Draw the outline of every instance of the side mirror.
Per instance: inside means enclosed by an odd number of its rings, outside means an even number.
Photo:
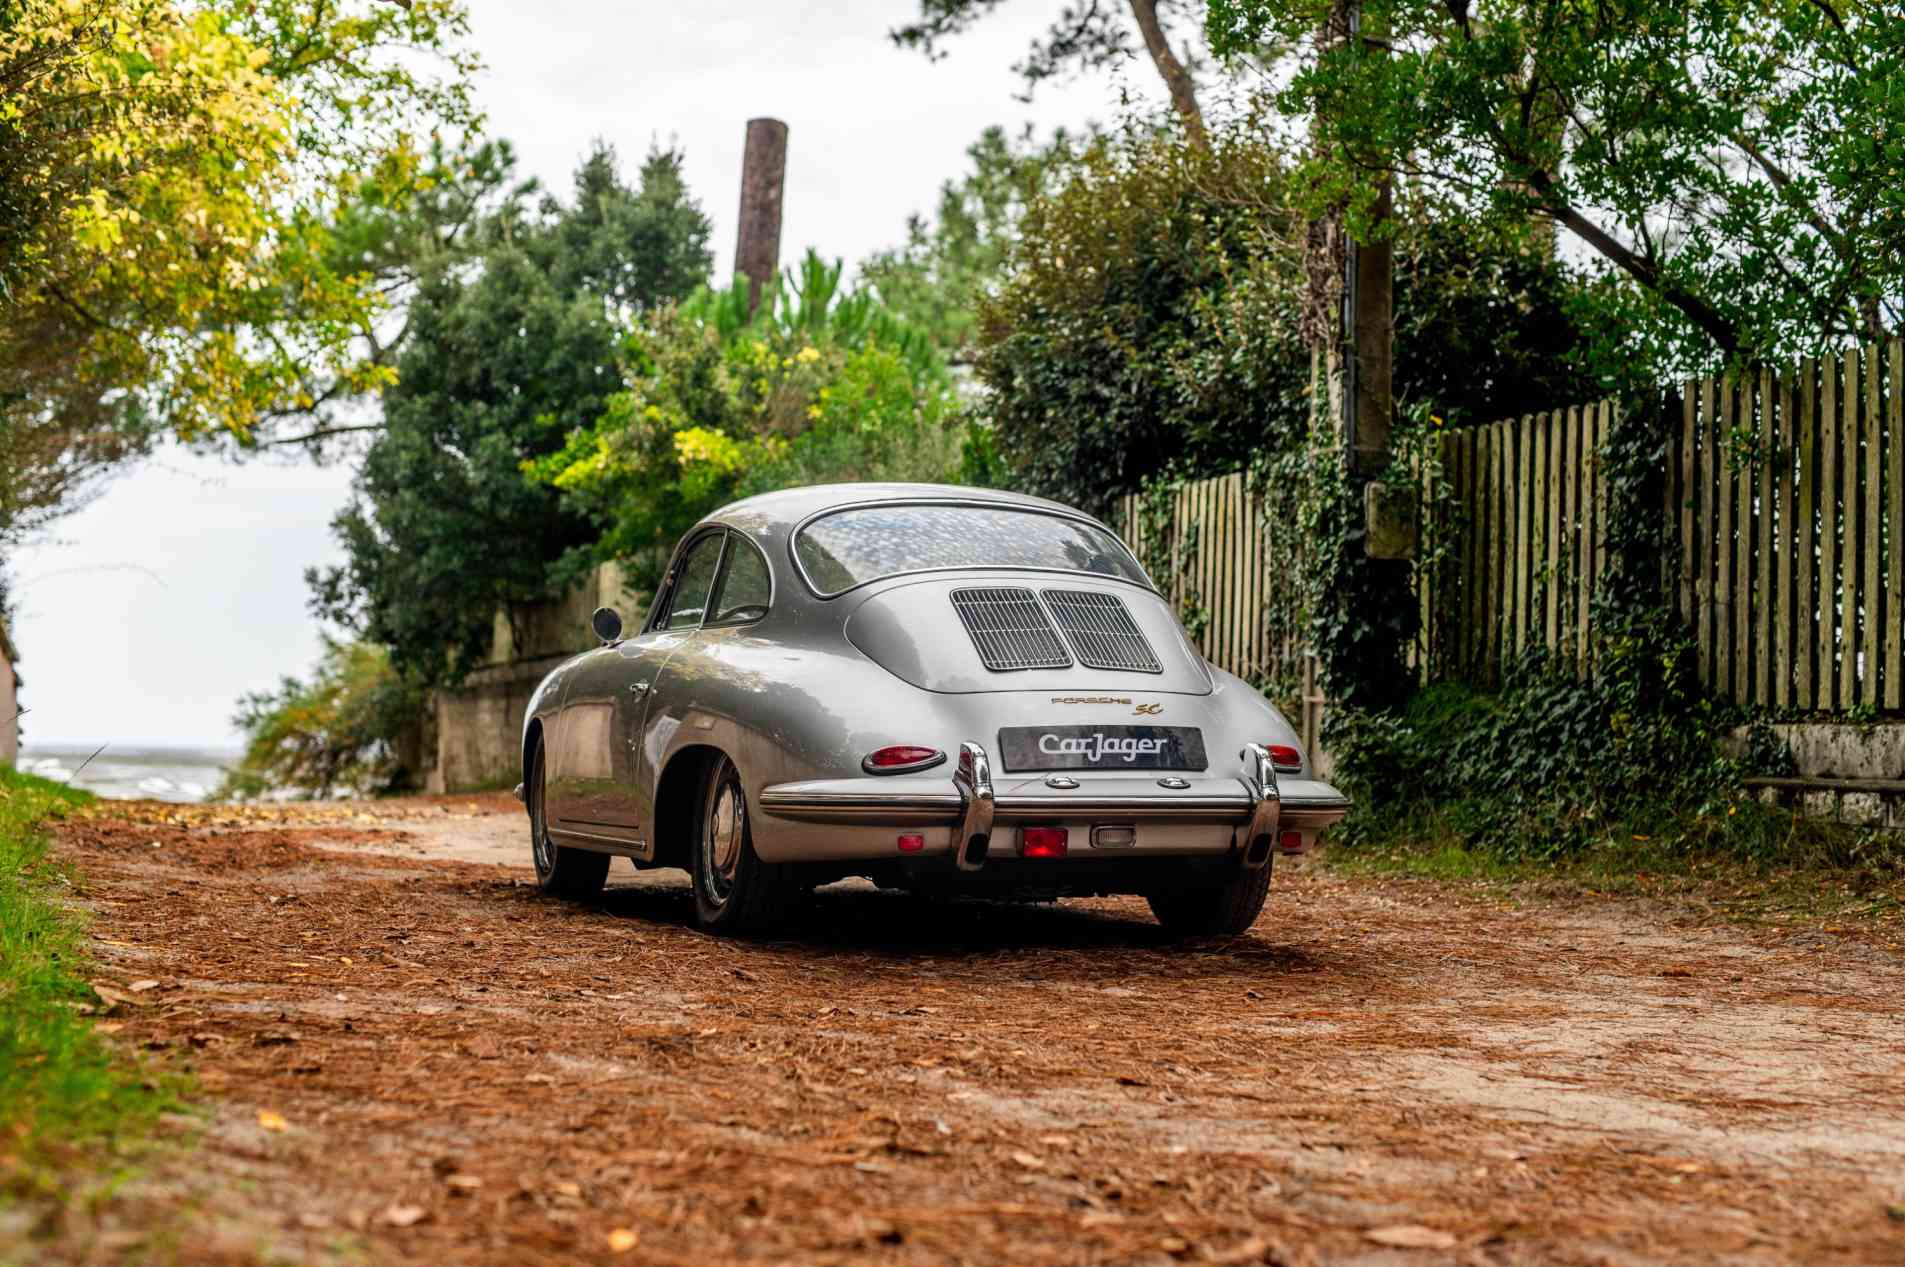
[[[621,636],[623,626],[621,617],[615,609],[608,607],[600,607],[593,612],[591,619],[591,626],[594,633],[602,643],[607,644],[617,641]]]

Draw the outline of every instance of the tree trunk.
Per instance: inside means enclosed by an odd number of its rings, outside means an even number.
[[[1165,84],[1191,144],[1198,149],[1208,148],[1208,136],[1197,100],[1193,78],[1171,49],[1158,17],[1155,0],[1130,0],[1130,5],[1154,65]]]

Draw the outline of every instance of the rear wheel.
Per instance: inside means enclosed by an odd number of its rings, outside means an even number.
[[[557,845],[549,833],[547,820],[546,762],[543,743],[539,736],[532,757],[526,790],[532,837],[532,856],[539,888],[545,893],[571,900],[585,900],[598,894],[603,887],[610,860],[609,855]]]
[[[693,842],[691,866],[697,918],[702,927],[719,932],[748,932],[770,927],[784,917],[800,893],[790,867],[762,862],[754,851],[745,793],[734,763],[723,754],[710,762],[702,784],[696,835]]]
[[[1187,937],[1235,936],[1246,932],[1254,925],[1265,903],[1271,878],[1271,864],[1250,870],[1238,869],[1222,881],[1155,891],[1146,895],[1148,902],[1159,923],[1172,933]]]

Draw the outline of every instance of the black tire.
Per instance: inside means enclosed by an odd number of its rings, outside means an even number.
[[[1256,923],[1265,903],[1271,879],[1271,863],[1252,870],[1238,870],[1221,882],[1152,892],[1146,897],[1156,918],[1170,932],[1182,937],[1219,937],[1242,935]]]
[[[733,762],[723,754],[709,762],[702,780],[690,858],[697,922],[706,930],[724,933],[750,933],[770,928],[782,922],[801,894],[791,866],[763,863],[753,849],[745,792]]]
[[[610,855],[557,845],[548,832],[546,802],[546,763],[542,740],[538,736],[526,781],[526,798],[530,822],[532,857],[539,889],[547,894],[569,900],[587,900],[599,894],[603,887],[611,859]]]

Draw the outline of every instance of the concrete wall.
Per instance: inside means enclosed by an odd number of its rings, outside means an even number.
[[[521,730],[529,698],[546,673],[568,656],[597,645],[588,620],[598,606],[613,606],[622,614],[627,630],[638,626],[646,611],[645,597],[628,591],[622,570],[610,563],[560,599],[509,614],[497,612],[490,655],[459,687],[434,693],[436,759],[426,781],[428,791],[439,793],[512,786],[522,778],[520,744]]]
[[[1797,770],[1796,777],[1749,779],[1749,783],[1767,803],[1787,805],[1810,817],[1828,818],[1857,825],[1905,829],[1905,723],[1802,722],[1773,725],[1773,731],[1792,753]],[[1735,752],[1744,746],[1744,731],[1734,735]]]

